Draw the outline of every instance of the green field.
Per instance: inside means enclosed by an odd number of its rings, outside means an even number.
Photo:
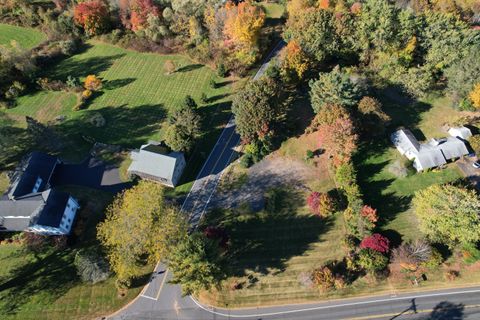
[[[91,73],[103,78],[103,88],[90,102],[87,109],[79,111],[72,111],[77,99],[73,93],[44,91],[32,92],[19,98],[17,107],[7,110],[10,116],[23,123],[23,116],[30,116],[44,123],[54,120],[59,115],[65,116],[66,120],[55,124],[56,131],[71,146],[63,148],[62,155],[72,159],[82,159],[92,145],[84,141],[82,135],[89,136],[100,142],[134,148],[151,139],[162,140],[162,124],[170,111],[180,106],[186,95],[191,95],[200,106],[199,111],[204,118],[203,128],[205,133],[201,138],[189,161],[185,181],[190,181],[209,152],[229,114],[230,80],[218,78],[212,70],[202,65],[197,64],[182,56],[176,55],[167,56],[149,53],[140,53],[97,42],[90,42],[83,52],[63,61],[42,76],[52,79],[66,80],[70,76],[82,79]],[[89,119],[98,112],[106,119],[106,125],[99,128],[90,123]],[[177,69],[173,74],[167,75],[163,69],[166,60],[173,60]],[[206,94],[209,100],[206,104],[199,103],[202,93]],[[210,80],[216,81],[216,87],[211,89]]]
[[[33,29],[4,24],[0,24],[0,45],[10,46],[12,41],[16,41],[22,48],[31,48],[39,44],[47,39],[46,35],[37,30]]]
[[[103,216],[103,208],[111,201],[112,195],[97,191],[79,188],[71,188],[67,190],[81,201],[82,207],[77,219],[76,228],[81,228],[79,235],[73,237],[74,243],[64,250],[59,251],[49,250],[36,255],[25,251],[19,244],[0,244],[0,310],[1,318],[6,320],[43,319],[55,320],[72,319],[92,319],[97,316],[106,315],[118,309],[136,296],[141,290],[143,283],[139,283],[133,288],[127,291],[125,296],[120,297],[115,286],[115,278],[111,278],[106,281],[94,285],[82,283],[78,277],[73,262],[76,250],[80,248],[89,247],[98,245],[95,239],[96,225]]]

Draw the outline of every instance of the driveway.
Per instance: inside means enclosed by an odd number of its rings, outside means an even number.
[[[107,165],[103,162],[92,157],[90,157],[78,164],[67,164],[63,163],[58,166],[52,178],[52,186],[73,185],[77,185],[109,192],[116,193],[130,186],[130,183],[126,183],[121,181],[119,173],[119,168],[111,165]]]
[[[469,179],[475,187],[475,188],[480,189],[480,169],[474,168],[472,164],[479,159],[476,157],[467,157],[456,162],[459,168],[465,177]]]

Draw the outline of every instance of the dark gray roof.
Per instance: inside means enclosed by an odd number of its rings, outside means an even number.
[[[45,226],[59,227],[65,208],[70,197],[70,195],[66,193],[57,191],[53,189],[51,189],[43,193],[49,192],[49,194],[44,196],[46,199],[46,201],[40,212],[39,212],[37,217],[33,219],[33,223]]]
[[[66,205],[70,197],[69,194],[51,189],[46,191],[19,198],[15,201],[11,200],[0,200],[0,218],[4,229],[15,231],[22,231],[32,224],[36,224],[53,227],[59,227]]]
[[[9,198],[17,198],[32,193],[33,188],[39,176],[43,180],[38,190],[40,192],[45,190],[47,186],[58,161],[58,158],[50,155],[39,152],[32,152],[21,164],[17,171],[12,179],[12,183],[8,192]]]

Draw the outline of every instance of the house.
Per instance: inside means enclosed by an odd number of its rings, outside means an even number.
[[[128,169],[128,173],[132,176],[137,176],[143,179],[156,181],[165,185],[172,187],[176,186],[180,179],[186,164],[183,153],[177,152],[169,152],[167,148],[157,142],[151,141],[148,144],[142,145],[140,149],[131,152],[131,156],[132,162]]]
[[[470,129],[462,126],[463,127],[453,127],[448,130],[448,133],[453,137],[459,138],[464,140],[468,140],[472,135],[472,133]]]
[[[456,137],[450,137],[439,139],[432,139],[426,143],[419,143],[411,131],[407,129],[399,129],[390,136],[391,140],[401,154],[406,156],[409,160],[413,160],[413,166],[419,171],[441,166],[450,161],[465,155],[469,153],[465,143],[460,139]]]
[[[0,201],[0,231],[28,231],[48,235],[65,235],[70,233],[72,225],[79,207],[77,200],[67,193],[58,191],[51,187],[51,179],[57,166],[61,162],[58,158],[39,152],[34,152],[25,159],[20,164],[11,177],[11,185],[5,196]]]

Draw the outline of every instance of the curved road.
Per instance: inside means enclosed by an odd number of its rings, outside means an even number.
[[[180,286],[168,284],[171,275],[160,263],[155,269],[153,276],[137,298],[128,305],[107,318],[112,319],[160,319],[192,320],[229,319],[262,320],[285,319],[311,320],[350,319],[428,319],[441,320],[480,319],[480,287],[447,290],[410,294],[392,295],[384,295],[366,298],[347,299],[300,305],[293,305],[233,310],[213,308],[200,305],[191,297],[182,297]],[[235,154],[234,148],[240,142],[240,138],[236,131],[233,116],[222,132],[217,142],[199,173],[195,182],[182,207],[182,211],[189,214],[191,226],[195,228],[208,206],[223,172]],[[272,51],[253,79],[261,77],[267,68],[270,60],[285,45],[282,41]]]

